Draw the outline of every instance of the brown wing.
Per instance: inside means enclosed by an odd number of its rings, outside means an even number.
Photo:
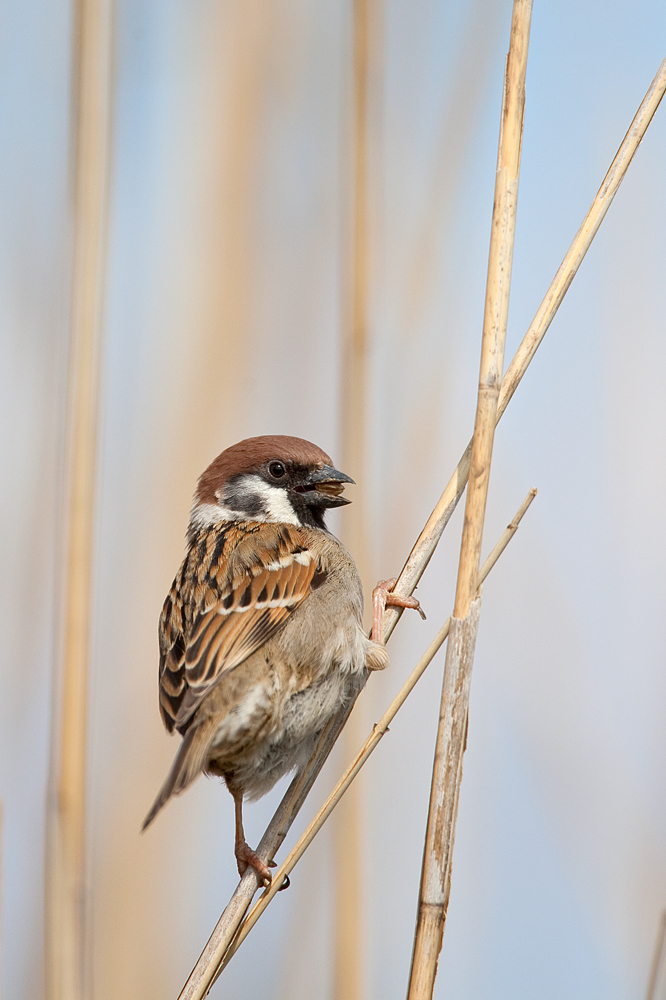
[[[318,561],[303,543],[303,538],[297,530],[285,525],[251,523],[223,526],[206,532],[191,548],[164,606],[160,626],[160,706],[167,729],[183,729],[206,694],[224,674],[238,666],[275,634],[309,593]]]

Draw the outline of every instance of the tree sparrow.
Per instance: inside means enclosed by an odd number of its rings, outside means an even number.
[[[167,731],[177,730],[184,738],[166,781],[142,826],[145,830],[172,795],[180,794],[202,772],[222,776],[235,801],[235,854],[241,875],[249,864],[268,885],[272,873],[245,841],[242,822],[242,798],[257,799],[270,790],[280,777],[306,763],[325,725],[345,701],[357,694],[364,670],[384,669],[389,658],[381,639],[381,620],[385,603],[418,608],[418,602],[387,593],[395,581],[386,581],[375,590],[372,639],[362,629],[363,598],[360,577],[351,556],[325,527],[324,511],[351,502],[340,494],[351,478],[335,469],[329,456],[311,442],[285,435],[248,438],[221,453],[200,477],[191,510],[186,555],[163,606],[159,624],[159,705]]]

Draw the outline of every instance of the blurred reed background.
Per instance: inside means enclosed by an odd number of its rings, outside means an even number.
[[[364,1],[368,25],[364,162],[359,180],[358,4],[115,1],[113,8],[110,178],[94,534],[88,739],[86,935],[90,947],[86,988],[94,999],[175,997],[235,884],[231,799],[215,782],[201,780],[142,837],[138,827],[176,751],[157,717],[156,621],[178,563],[195,479],[213,455],[243,436],[271,432],[302,435],[363,469],[358,509],[342,512],[335,524],[364,567],[366,585],[397,572],[472,432],[503,69],[512,4]],[[487,587],[477,653],[449,914],[435,996],[460,998],[644,996],[666,885],[666,659],[663,508],[666,399],[658,374],[666,361],[665,118],[661,108],[542,349],[496,436],[486,535],[490,546],[532,483],[540,499]],[[70,144],[74,9],[69,3],[4,0],[0,67],[1,320],[3,696],[0,700],[0,797],[3,803],[1,996],[29,1000],[44,996],[45,817],[62,575],[62,504],[73,226]],[[346,826],[324,831],[210,995],[243,998],[403,997],[407,985],[441,678],[436,660],[365,770],[356,803],[359,946],[338,944],[334,904]],[[666,11],[656,0],[563,3],[534,7],[507,357],[512,355],[582,218],[666,49]],[[457,514],[418,591],[429,621],[407,616],[391,642],[391,668],[370,680],[355,712],[359,743],[452,608],[460,528]],[[293,833],[300,831],[354,747],[347,740],[328,765]],[[256,842],[284,786],[247,810],[247,838]],[[358,968],[350,993],[335,970],[341,947],[352,948]],[[354,332],[363,333],[361,388],[349,383]],[[354,288],[362,291],[362,323],[354,325]]]

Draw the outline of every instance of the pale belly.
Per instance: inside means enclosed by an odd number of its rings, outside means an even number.
[[[333,671],[307,688],[285,698],[277,719],[263,684],[248,692],[241,711],[232,712],[218,728],[209,752],[206,770],[223,775],[231,788],[241,791],[251,800],[261,797],[284,775],[305,765],[312,752],[323,729],[331,718],[350,700],[355,698],[362,685],[361,674]]]

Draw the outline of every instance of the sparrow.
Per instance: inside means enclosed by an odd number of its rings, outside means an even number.
[[[352,557],[325,526],[325,511],[350,503],[341,493],[353,479],[334,468],[331,458],[316,445],[296,437],[272,435],[245,439],[222,452],[200,476],[193,501],[187,534],[187,552],[163,606],[159,624],[159,707],[166,730],[184,737],[169,773],[143,825],[144,830],[172,796],[180,794],[202,773],[222,777],[235,801],[235,854],[240,875],[251,865],[266,886],[271,880],[271,870],[246,843],[241,812],[244,798],[254,801],[269,791],[284,774],[304,767],[329,719],[359,691],[365,671],[385,669],[389,657],[381,638],[381,621],[386,603],[420,609],[417,601],[389,593],[395,581],[381,582],[373,594],[373,630],[369,638],[362,628],[363,598],[360,578]]]

